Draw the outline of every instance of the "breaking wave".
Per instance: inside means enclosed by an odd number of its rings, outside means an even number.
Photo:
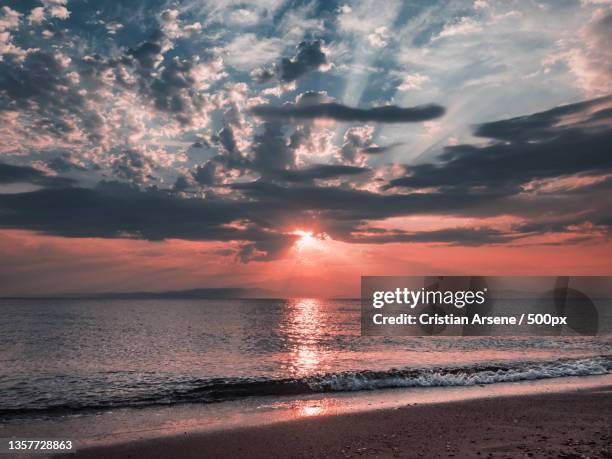
[[[574,376],[604,375],[612,371],[612,354],[593,357],[542,362],[536,361],[510,362],[440,368],[402,368],[383,371],[349,371],[316,375],[303,378],[182,378],[145,373],[135,384],[133,374],[123,375],[119,372],[101,374],[86,380],[65,376],[49,375],[48,379],[66,387],[66,391],[61,391],[53,397],[46,397],[35,390],[45,382],[33,381],[31,387],[22,383],[4,388],[9,396],[0,400],[0,418],[6,420],[16,416],[54,414],[125,407],[138,407],[187,403],[209,403],[258,396],[276,396],[413,387],[468,386]]]

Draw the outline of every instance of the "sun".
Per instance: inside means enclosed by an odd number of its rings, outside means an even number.
[[[296,235],[301,237],[295,243],[296,248],[300,251],[310,248],[316,247],[318,241],[316,237],[314,236],[312,231],[300,230],[295,230],[292,234]]]
[[[294,245],[294,246],[298,252],[313,251],[327,251],[328,247],[326,243],[332,239],[324,232],[316,232],[309,230],[298,229],[291,232],[294,235],[299,236]]]

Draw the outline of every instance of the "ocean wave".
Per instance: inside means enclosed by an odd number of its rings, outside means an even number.
[[[313,387],[318,388],[322,391],[351,391],[409,387],[471,386],[476,385],[544,379],[562,377],[600,375],[608,373],[612,367],[612,359],[609,355],[600,357],[579,359],[565,359],[552,362],[526,362],[511,364],[494,364],[483,366],[460,367],[445,369],[415,370],[411,369],[397,370],[390,370],[386,372],[360,372],[344,373],[327,375],[312,382]]]
[[[105,376],[106,385],[99,380],[85,383],[79,380],[61,381],[72,391],[49,398],[33,396],[37,385],[32,386],[32,394],[28,397],[28,388],[19,384],[20,397],[9,397],[0,402],[0,419],[5,420],[16,416],[41,415],[125,407],[138,407],[187,403],[210,403],[257,396],[282,396],[332,392],[356,391],[414,387],[467,386],[574,376],[604,375],[612,371],[612,355],[603,355],[594,357],[573,359],[562,359],[544,362],[536,361],[510,362],[440,368],[403,368],[384,371],[349,371],[298,378],[184,378],[160,377],[152,374],[147,378],[138,378],[137,383],[132,377],[116,378],[116,374]]]

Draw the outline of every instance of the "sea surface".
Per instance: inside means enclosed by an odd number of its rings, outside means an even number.
[[[213,403],[252,397],[279,396],[384,389],[401,387],[469,386],[506,382],[576,376],[600,375],[612,372],[612,336],[590,337],[395,337],[360,337],[360,305],[358,300],[293,299],[289,300],[47,299],[0,300],[0,422],[31,417],[53,416],[119,408],[157,406],[191,403]]]

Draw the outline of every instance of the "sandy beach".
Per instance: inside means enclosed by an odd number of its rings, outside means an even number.
[[[170,457],[193,458],[213,457],[217,458],[354,457],[559,457],[567,458],[596,457],[612,457],[612,386],[562,393],[509,397],[500,397],[425,405],[414,404],[399,408],[341,415],[314,417],[264,426],[243,428],[205,433],[192,433],[81,449],[76,452],[76,458],[166,458]]]

